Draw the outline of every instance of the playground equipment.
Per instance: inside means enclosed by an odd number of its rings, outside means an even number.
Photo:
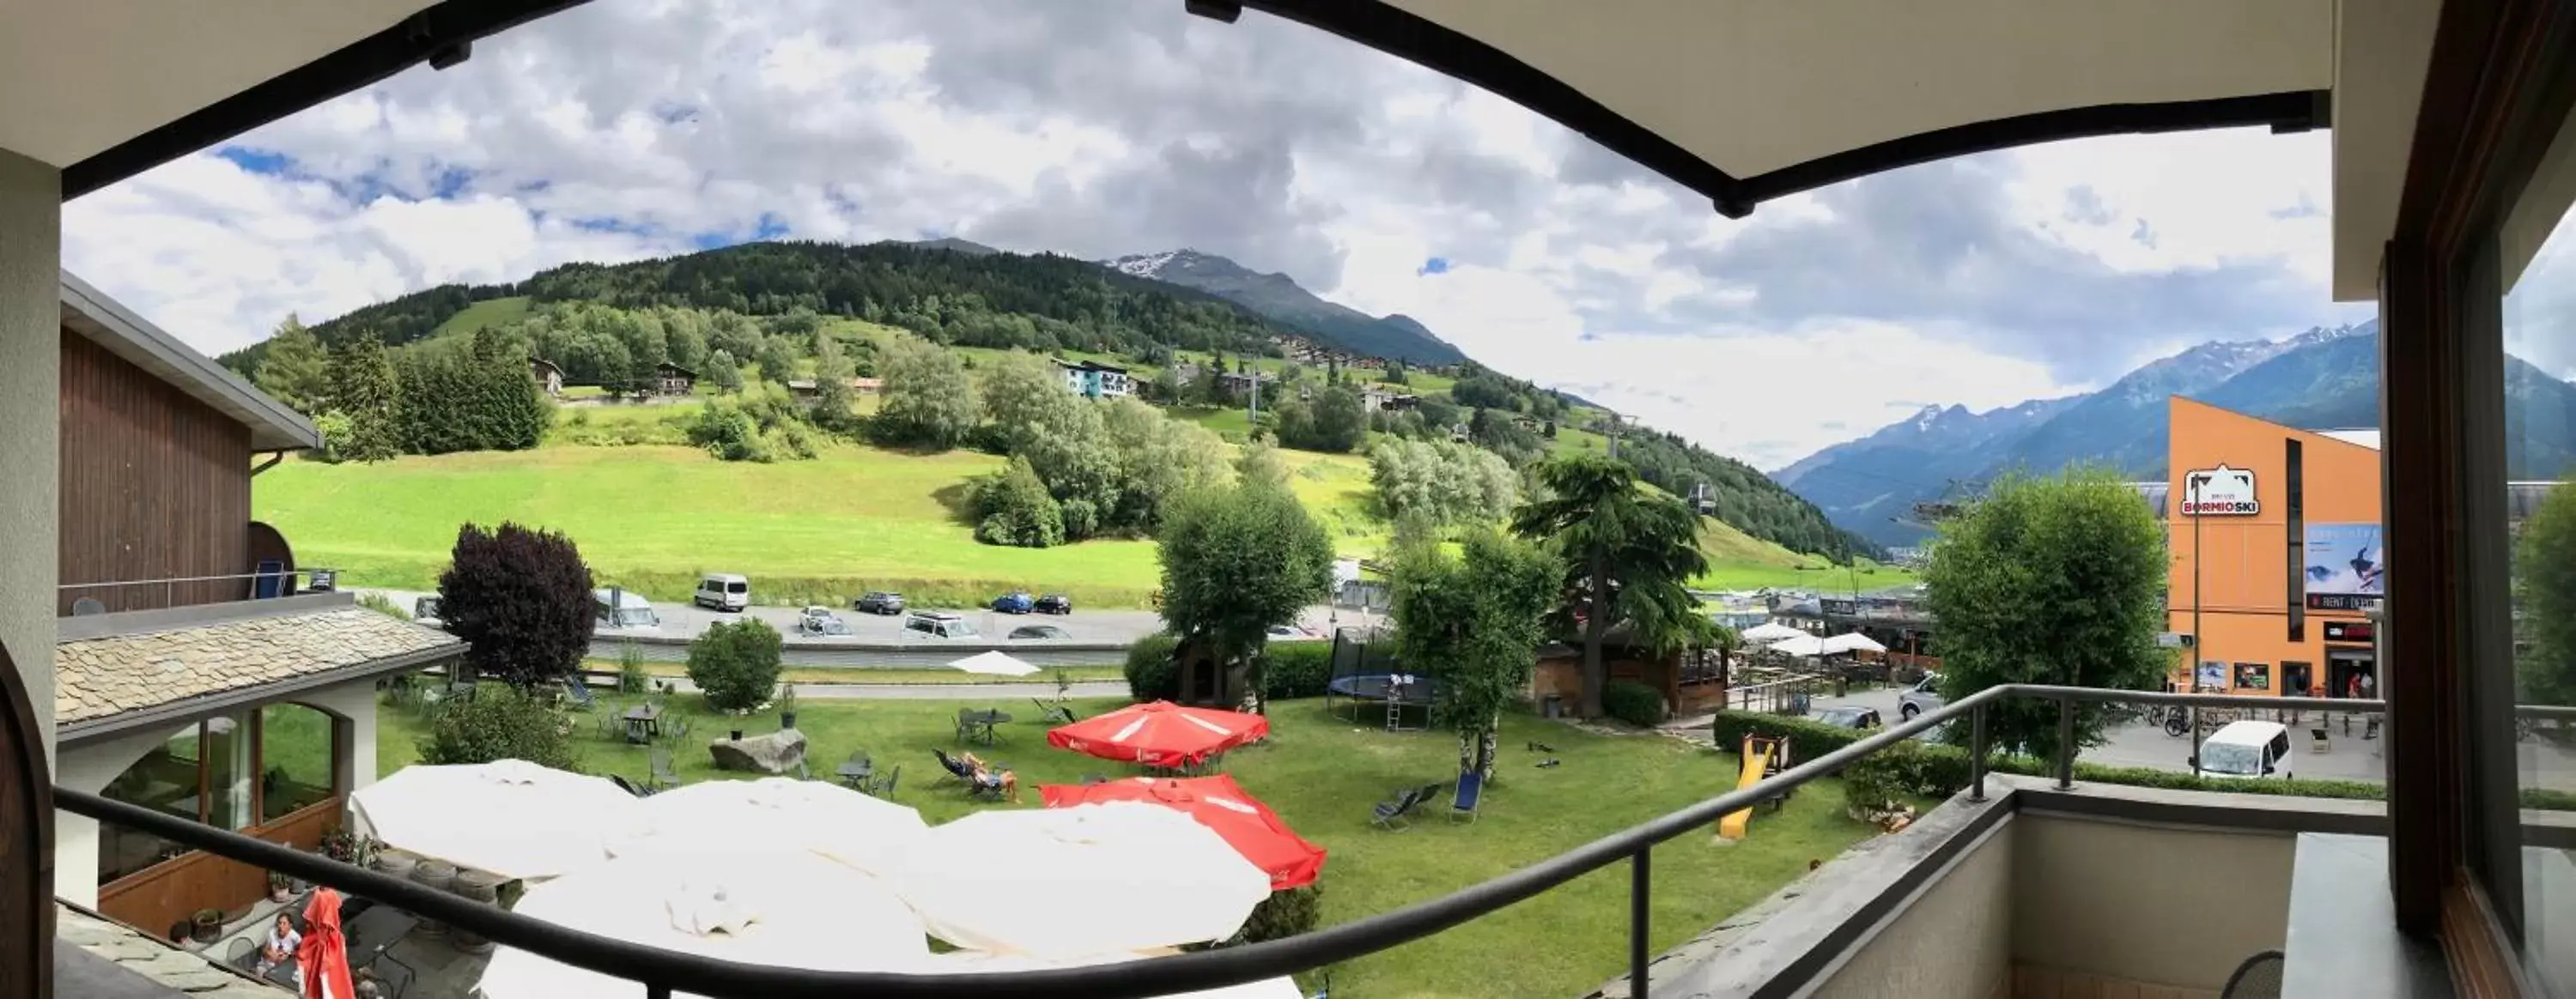
[[[1338,697],[1349,705],[1353,722],[1359,721],[1364,705],[1383,705],[1385,729],[1389,731],[1419,730],[1428,727],[1430,708],[1438,693],[1437,682],[1428,675],[1408,674],[1396,662],[1383,636],[1373,630],[1347,628],[1336,631],[1325,698],[1328,712]]]
[[[1742,741],[1740,756],[1742,763],[1737,788],[1749,788],[1789,767],[1790,748],[1788,738],[1748,735]],[[1753,809],[1749,806],[1721,817],[1718,833],[1724,840],[1741,840],[1746,834]],[[1776,812],[1785,805],[1787,793],[1759,802],[1761,806]]]

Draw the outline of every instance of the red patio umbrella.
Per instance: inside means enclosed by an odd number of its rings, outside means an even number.
[[[317,887],[311,897],[305,915],[307,925],[296,957],[301,967],[305,999],[350,999],[354,996],[353,981],[347,962],[346,943],[340,916],[340,895],[328,887]]]
[[[1195,765],[1213,754],[1266,737],[1270,723],[1261,716],[1223,710],[1183,707],[1164,701],[1134,705],[1056,728],[1047,737],[1051,745],[1109,760],[1169,768]]]
[[[1046,785],[1041,788],[1042,803],[1050,809],[1113,801],[1132,801],[1158,804],[1180,810],[1215,831],[1249,861],[1271,875],[1273,890],[1285,890],[1314,882],[1326,857],[1326,850],[1292,832],[1270,808],[1247,793],[1228,775],[1193,778],[1133,778],[1092,785]]]

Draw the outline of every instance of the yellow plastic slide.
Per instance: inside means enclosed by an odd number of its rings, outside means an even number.
[[[1750,788],[1764,778],[1771,748],[1756,749],[1748,745],[1743,754],[1742,770],[1737,788]],[[1746,834],[1753,809],[1748,807],[1723,816],[1719,828],[1719,836],[1729,840],[1741,840]]]

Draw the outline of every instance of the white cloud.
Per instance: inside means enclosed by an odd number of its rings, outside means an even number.
[[[67,260],[86,276],[210,353],[252,343],[291,310],[312,321],[435,283],[509,281],[566,261],[635,259],[780,229],[793,237],[858,241],[954,232],[1009,248],[1103,256],[1192,245],[1298,281],[1366,312],[1406,312],[1499,370],[1573,390],[1767,467],[1940,401],[1987,407],[2088,386],[2117,363],[2216,335],[2278,334],[2307,314],[2325,321],[2325,222],[2325,141],[2246,132],[2073,142],[1911,172],[1867,193],[1851,187],[1779,199],[1742,222],[1511,103],[1322,33],[1256,15],[1230,27],[1185,15],[1165,0],[886,0],[882,3],[602,0],[478,45],[472,61],[443,73],[419,69],[244,137],[238,145],[291,160],[287,175],[258,173],[208,152],[67,205]],[[2164,297],[2180,299],[2165,326],[2135,319]],[[2100,325],[2102,343],[2055,343]],[[1451,261],[1447,274],[1418,274],[1432,256]]]

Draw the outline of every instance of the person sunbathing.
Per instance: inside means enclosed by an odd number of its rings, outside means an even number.
[[[1017,804],[1019,784],[1014,771],[994,767],[969,751],[961,754],[960,760],[969,770],[969,778],[979,789],[998,790],[1004,794],[1010,802]]]

